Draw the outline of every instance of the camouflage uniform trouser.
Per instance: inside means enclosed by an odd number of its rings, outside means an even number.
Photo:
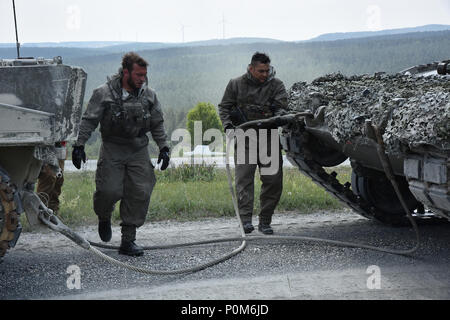
[[[138,150],[126,145],[121,145],[108,142],[103,142],[97,167],[96,176],[96,190],[94,194],[94,210],[100,221],[110,220],[115,204],[120,201],[120,209],[122,240],[134,241],[136,237],[136,229],[144,224],[149,206],[151,194],[156,182],[156,178],[154,172],[154,168],[150,160],[147,148],[143,147]]]
[[[256,168],[259,167],[260,175],[260,179],[262,183],[260,197],[260,204],[261,210],[259,216],[259,224],[271,224],[274,211],[281,197],[283,185],[283,179],[282,160],[281,149],[274,150],[276,155],[278,152],[279,162],[279,166],[277,172],[271,175],[267,175],[261,174],[261,168],[268,168],[270,164],[265,165],[261,163],[259,151],[257,157],[257,164],[248,164],[249,154],[250,149],[246,144],[245,153],[246,164],[237,164],[237,158],[236,145],[235,148],[235,169],[236,191],[240,216],[243,223],[252,221],[254,201],[254,183]],[[270,142],[268,145],[269,154],[271,154]]]
[[[40,173],[38,179],[37,190],[36,190],[42,202],[45,204],[56,213],[59,211],[59,206],[60,204],[59,197],[62,191],[62,187],[64,182],[64,176],[57,178],[55,172],[47,165],[43,165]],[[58,160],[59,165],[62,171],[64,170],[64,160]]]

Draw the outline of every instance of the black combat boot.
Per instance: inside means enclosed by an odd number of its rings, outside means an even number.
[[[249,234],[254,231],[254,227],[251,222],[244,222],[243,225],[243,227],[245,234]]]
[[[131,256],[141,256],[145,253],[144,252],[143,248],[137,245],[136,245],[134,241],[122,240],[121,243],[121,245],[119,249],[119,254],[121,254]]]
[[[273,230],[270,225],[271,224],[259,224],[258,226],[258,230],[264,234],[267,235],[271,235],[273,234]]]
[[[102,241],[107,242],[109,242],[111,239],[112,235],[111,224],[110,220],[106,220],[108,221],[99,221],[98,228],[98,232],[100,237]]]

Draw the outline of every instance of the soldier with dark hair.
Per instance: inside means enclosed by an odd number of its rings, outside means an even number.
[[[256,52],[252,58],[246,74],[231,80],[227,86],[222,100],[219,106],[219,114],[225,131],[231,130],[245,122],[273,117],[283,114],[287,108],[288,96],[283,82],[275,77],[275,71],[268,56],[263,53]],[[240,164],[236,162],[236,145],[235,149],[235,174],[240,216],[246,233],[251,233],[254,229],[252,222],[254,195],[254,180],[256,168],[261,168],[265,167],[257,154],[257,163],[248,163],[250,148],[246,142],[245,147],[245,155],[246,163]],[[271,151],[271,144],[267,142],[271,140],[270,131],[266,144],[268,153],[279,157],[279,166],[276,174],[260,174],[262,184],[260,197],[261,207],[258,230],[265,234],[273,234],[271,226],[272,216],[282,194],[282,164],[281,149]],[[255,144],[260,145],[259,134]]]
[[[120,210],[122,239],[119,253],[134,256],[143,255],[143,249],[135,244],[136,236],[136,229],[144,224],[148,209],[152,191],[156,182],[153,165],[150,160],[147,148],[149,142],[148,131],[160,149],[158,164],[162,161],[161,170],[165,170],[169,163],[169,150],[161,107],[155,92],[147,86],[147,69],[148,63],[140,56],[132,52],[124,55],[119,73],[108,79],[107,83],[94,90],[81,122],[78,138],[73,148],[72,161],[79,170],[82,161],[86,161],[84,146],[99,123],[102,140],[102,144],[96,172],[96,190],[94,194],[94,210],[98,217],[99,221],[98,231],[101,239],[106,242],[110,241],[112,235],[111,226],[111,217],[115,204],[120,201]]]
[[[269,57],[265,54],[264,53],[256,52],[252,57],[251,62],[251,66],[257,67],[258,63],[267,65],[269,64],[270,66],[271,61]]]

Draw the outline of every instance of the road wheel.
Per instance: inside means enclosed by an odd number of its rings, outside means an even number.
[[[341,164],[349,158],[346,155],[330,147],[319,139],[313,138],[315,137],[310,137],[307,146],[307,148],[310,152],[313,160],[321,166],[324,167],[332,167],[337,166]]]
[[[389,179],[382,173],[380,173],[368,176],[358,176],[353,170],[352,175],[352,188],[353,192],[375,208],[374,213],[372,213],[373,218],[383,223],[393,225],[402,225],[408,222],[407,216],[395,191]],[[409,190],[408,183],[404,177],[398,177],[397,175],[396,180],[400,190],[410,212],[412,213],[420,204]]]

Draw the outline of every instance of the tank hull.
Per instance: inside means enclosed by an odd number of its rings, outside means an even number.
[[[405,221],[406,213],[399,205],[400,201],[391,187],[379,154],[380,143],[373,135],[370,128],[376,128],[380,131],[383,148],[398,184],[411,212],[416,215],[431,211],[436,215],[450,220],[450,147],[450,76],[443,74],[438,76],[437,67],[447,70],[438,63],[408,69],[397,75],[378,74],[346,77],[337,73],[319,78],[310,83],[296,83],[290,90],[289,106],[292,112],[312,112],[315,117],[306,117],[300,122],[284,127],[281,136],[282,145],[290,162],[328,191],[363,216],[391,224],[400,224]],[[353,171],[351,184],[338,187],[334,177],[325,172],[323,168],[339,165],[346,159],[350,159]],[[353,195],[347,193],[351,189]]]
[[[20,215],[25,212],[31,227],[36,226],[39,222],[38,217],[40,210],[49,210],[43,207],[34,191],[35,184],[38,178],[43,163],[49,164],[55,171],[60,170],[58,166],[56,143],[75,141],[78,133],[87,76],[81,68],[63,65],[61,57],[48,60],[42,59],[28,59],[0,60],[0,258],[11,248],[15,246],[21,232]]]

